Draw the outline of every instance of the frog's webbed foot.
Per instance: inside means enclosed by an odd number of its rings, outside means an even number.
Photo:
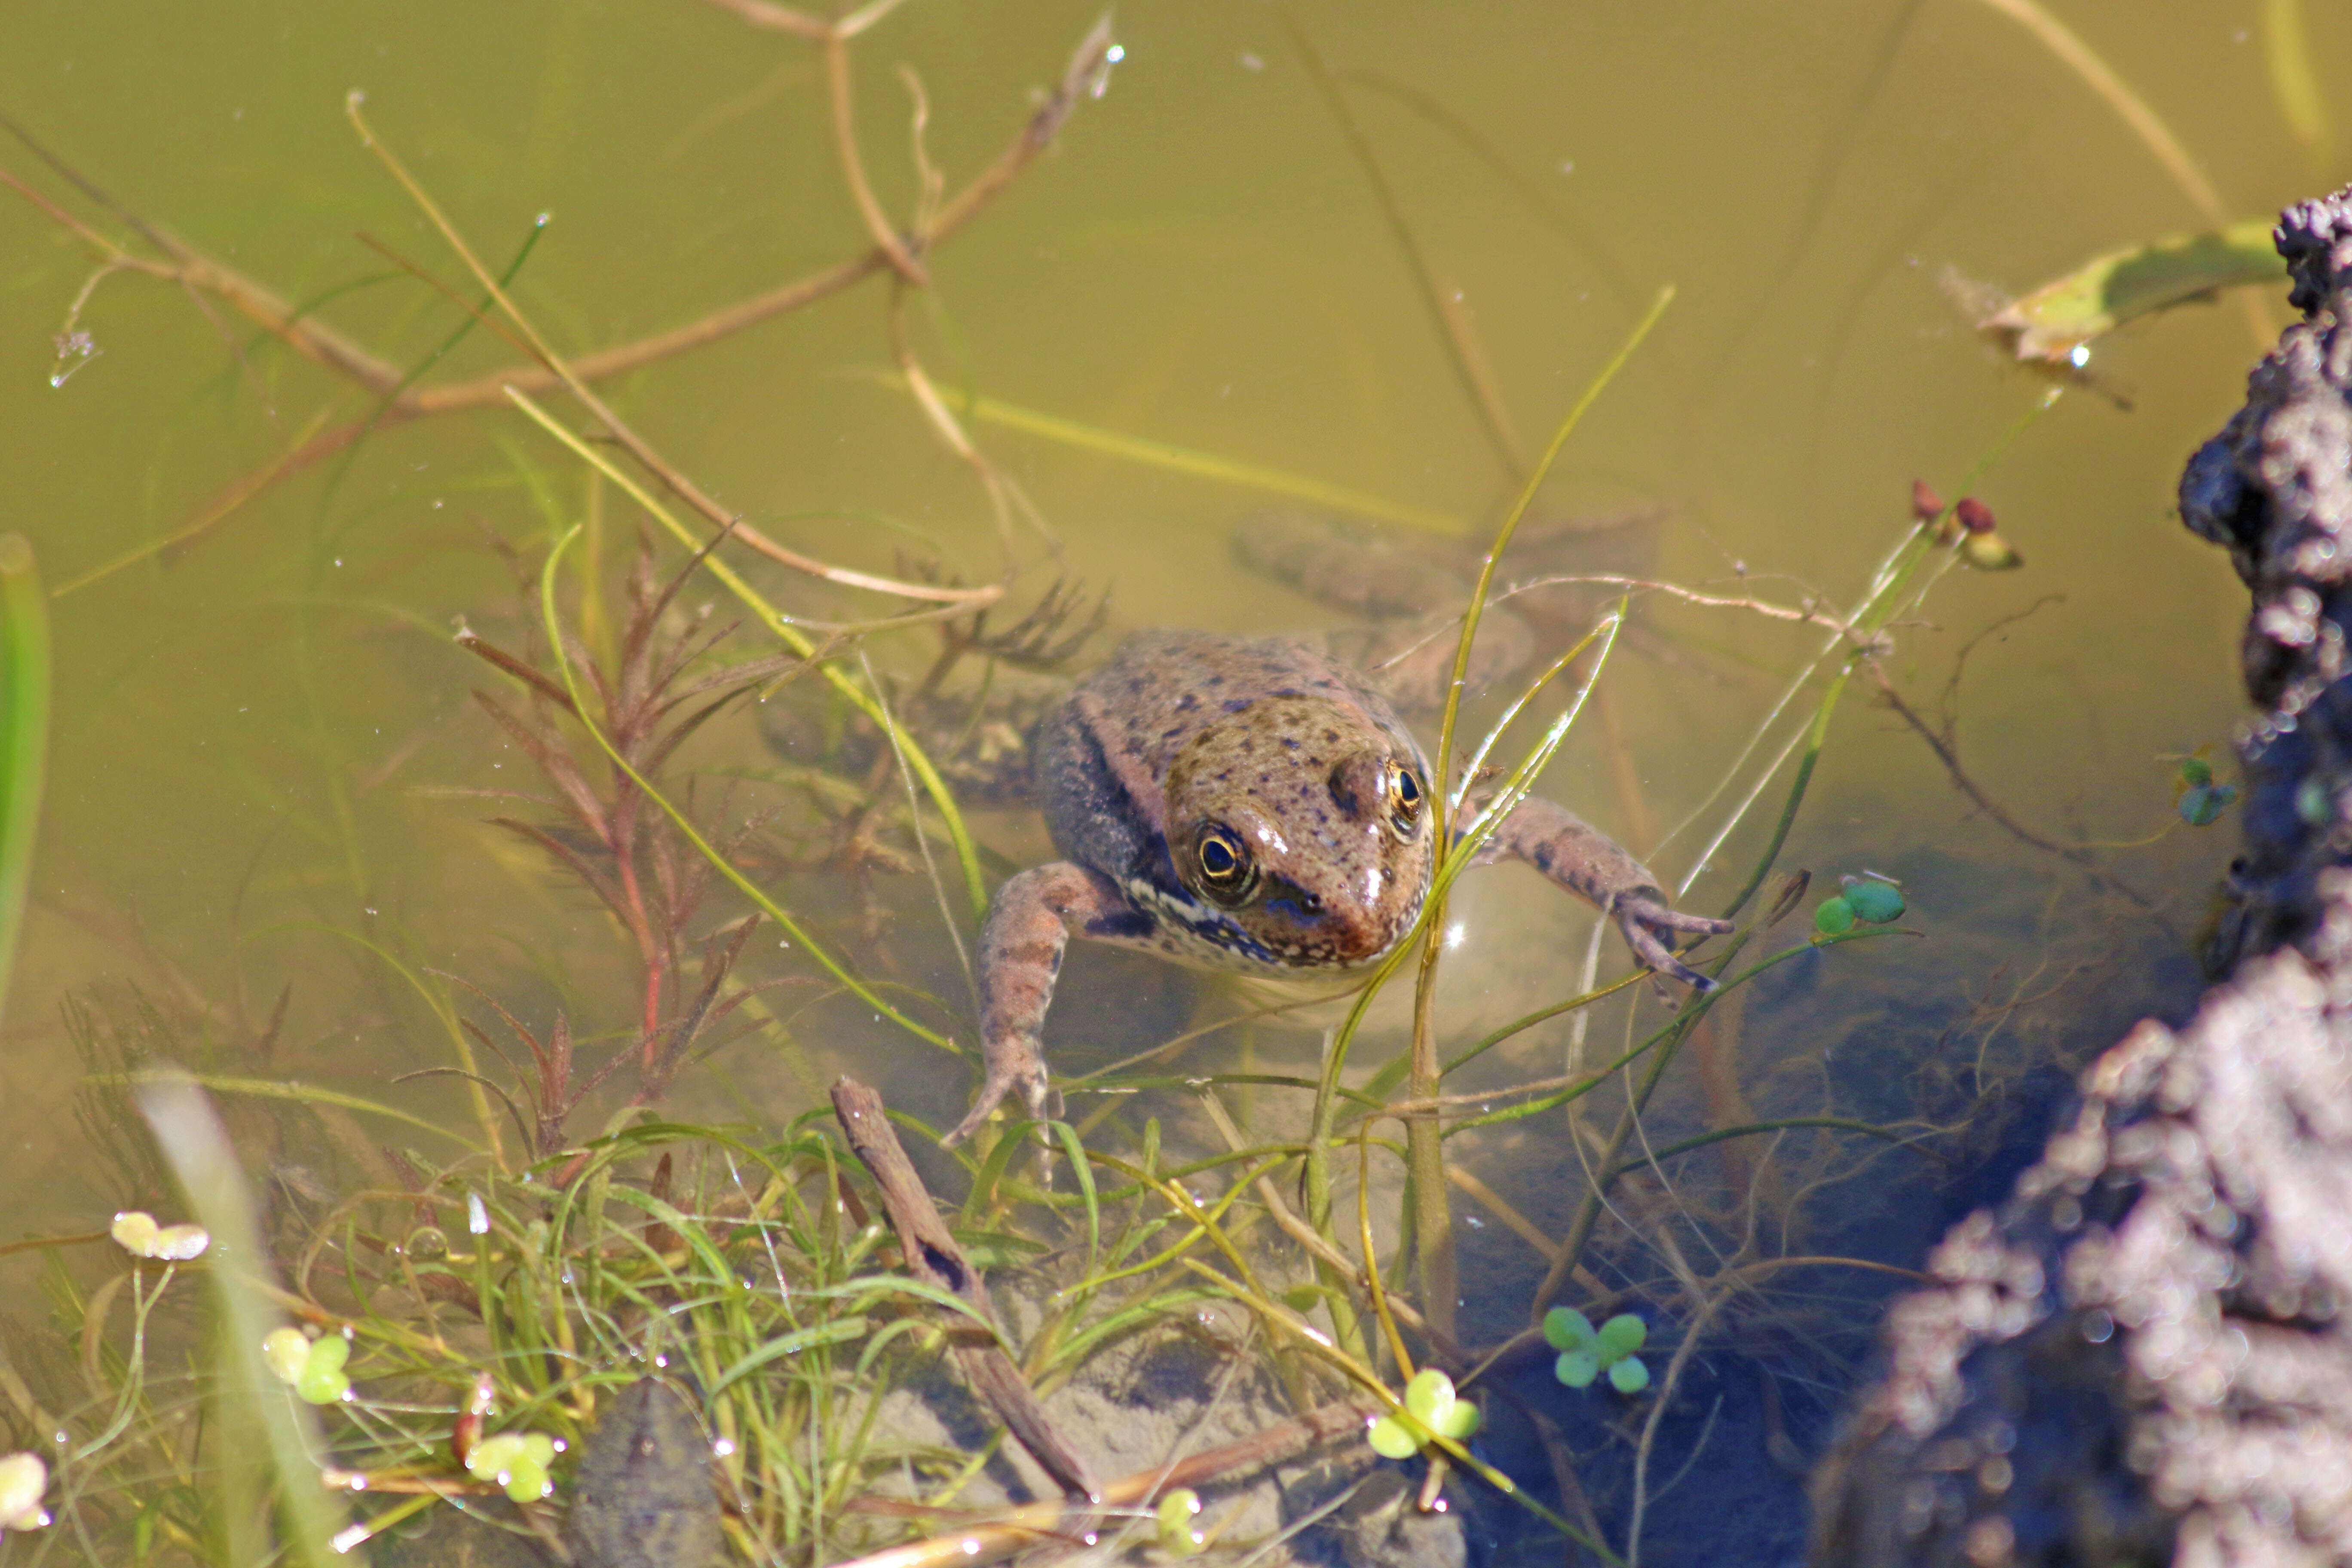
[[[1116,937],[1140,918],[1114,882],[1089,868],[1069,862],[1056,862],[1025,870],[999,888],[982,929],[979,952],[984,1078],[971,1110],[941,1142],[950,1147],[970,1137],[1008,1095],[1016,1096],[1031,1120],[1044,1122],[1062,1115],[1061,1097],[1050,1085],[1040,1037],[1069,936]]]
[[[1336,609],[1371,618],[1414,617],[1458,608],[1468,591],[1468,581],[1423,552],[1408,548],[1366,526],[1292,510],[1256,513],[1238,526],[1231,538],[1235,555],[1244,566]]]
[[[1008,1052],[1003,1061],[992,1060],[985,1069],[983,1082],[970,1110],[959,1124],[940,1140],[941,1146],[952,1148],[963,1142],[982,1125],[1009,1094],[1015,1095],[1032,1121],[1057,1121],[1063,1114],[1061,1095],[1050,1086],[1042,1055],[1034,1042],[1025,1042],[1025,1049]]]
[[[1685,964],[1674,952],[1675,938],[1682,934],[1722,935],[1734,929],[1728,921],[1675,911],[1649,870],[1601,831],[1551,801],[1530,799],[1523,801],[1497,828],[1481,859],[1518,858],[1612,918],[1636,958],[1650,968],[1702,994],[1716,990],[1718,983]]]
[[[1726,934],[1734,928],[1729,921],[1679,912],[1668,906],[1663,890],[1649,887],[1618,896],[1609,910],[1628,946],[1643,963],[1703,994],[1718,989],[1718,983],[1684,963],[1673,951],[1674,936],[1684,933],[1709,935]]]
[[[981,653],[1020,668],[1050,671],[1066,664],[1107,623],[1111,595],[1108,588],[1096,597],[1092,609],[1074,627],[1070,624],[1088,597],[1084,581],[1057,577],[1036,604],[1018,622],[995,632],[985,630],[986,611],[975,616],[962,637],[961,649]]]

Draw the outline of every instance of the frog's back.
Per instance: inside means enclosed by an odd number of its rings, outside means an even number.
[[[1034,759],[1035,791],[1055,843],[1063,854],[1125,883],[1139,879],[1174,886],[1167,853],[1162,786],[1176,756],[1202,731],[1268,698],[1318,697],[1354,711],[1416,758],[1420,751],[1388,703],[1360,675],[1306,642],[1286,637],[1250,638],[1187,631],[1150,630],[1127,637],[1106,664],[1081,682],[1040,728]]]

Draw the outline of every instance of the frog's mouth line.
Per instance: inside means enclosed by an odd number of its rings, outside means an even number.
[[[1125,884],[1129,899],[1160,913],[1162,942],[1150,944],[1170,956],[1197,967],[1241,970],[1283,977],[1309,978],[1316,974],[1344,974],[1368,968],[1386,956],[1418,918],[1421,900],[1402,911],[1385,942],[1359,957],[1339,957],[1335,944],[1313,940],[1314,921],[1326,917],[1283,910],[1285,917],[1300,922],[1302,940],[1294,942],[1272,942],[1243,926],[1231,912],[1140,879]],[[1312,896],[1286,882],[1279,884],[1296,896],[1268,900],[1265,907],[1303,903]]]

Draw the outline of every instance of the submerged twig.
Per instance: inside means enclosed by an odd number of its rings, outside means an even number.
[[[835,1115],[851,1149],[872,1173],[909,1274],[961,1301],[978,1321],[1003,1334],[985,1284],[940,1217],[936,1206],[891,1127],[879,1094],[845,1076],[831,1090]],[[956,1358],[975,1389],[1027,1451],[1042,1464],[1074,1500],[1102,1501],[1102,1490],[1087,1464],[1055,1430],[999,1339],[993,1338],[983,1345],[955,1344]]]
[[[1918,735],[1940,762],[1955,786],[1991,820],[2023,844],[2068,861],[2098,885],[2115,892],[2157,921],[2171,935],[2178,936],[2158,904],[2105,868],[2089,850],[2047,838],[2023,825],[1978,784],[1962,765],[1948,736],[1940,733],[1902,697],[1876,658],[1863,661],[1887,706]]]

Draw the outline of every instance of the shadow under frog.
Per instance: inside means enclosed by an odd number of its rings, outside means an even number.
[[[1042,717],[1029,750],[1029,785],[1062,859],[1020,872],[996,892],[979,948],[984,1081],[971,1110],[945,1142],[967,1139],[1010,1094],[1034,1120],[1060,1116],[1039,1039],[1070,938],[1150,952],[1181,963],[1279,981],[1345,978],[1373,967],[1408,935],[1431,889],[1438,859],[1428,761],[1391,700],[1433,685],[1360,641],[1344,661],[1328,642],[1164,630],[1139,632]],[[1612,918],[1639,961],[1695,990],[1713,984],[1673,954],[1677,935],[1727,932],[1728,922],[1675,912],[1654,876],[1606,836],[1556,803],[1529,798],[1497,826],[1481,860],[1518,858]],[[1254,543],[1244,558],[1326,598],[1350,598],[1337,566],[1384,559],[1342,532],[1288,521],[1288,553]],[[1493,616],[1506,665],[1523,660],[1534,638],[1524,621]],[[1297,567],[1301,551],[1324,552],[1320,569]],[[1450,636],[1423,639],[1450,651]]]

